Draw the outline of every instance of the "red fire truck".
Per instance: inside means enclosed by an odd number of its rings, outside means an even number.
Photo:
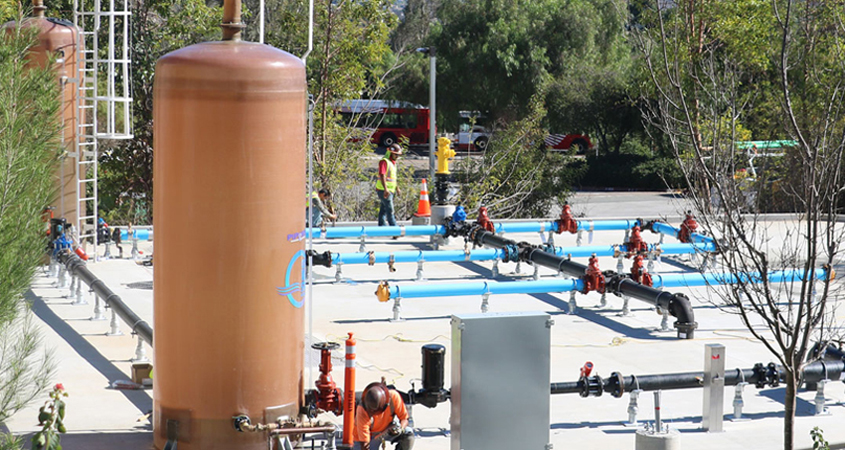
[[[379,100],[363,100],[351,100],[343,103],[336,109],[344,123],[363,130],[370,138],[373,143],[383,146],[388,146],[397,142],[404,137],[408,139],[409,145],[423,145],[428,144],[429,116],[429,108],[408,102]]]

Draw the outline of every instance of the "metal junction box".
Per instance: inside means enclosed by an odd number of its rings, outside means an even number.
[[[551,448],[549,444],[550,414],[550,329],[553,323],[548,314],[537,312],[497,313],[458,315],[452,317],[451,414],[451,450],[547,450]]]

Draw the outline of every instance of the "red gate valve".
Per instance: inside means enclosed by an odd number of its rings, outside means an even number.
[[[631,279],[634,281],[643,285],[651,287],[653,283],[651,275],[645,270],[642,255],[635,255],[631,269]]]
[[[686,217],[681,226],[678,233],[678,238],[681,242],[686,243],[691,243],[691,234],[697,231],[698,225],[691,211],[687,211]]]
[[[578,224],[572,214],[571,207],[568,203],[564,204],[564,205],[558,221],[557,222],[557,233],[560,234],[565,231],[574,234],[577,232]]]
[[[584,284],[584,287],[582,293],[586,294],[591,291],[595,291],[600,293],[604,293],[606,280],[598,265],[598,259],[594,253],[590,258],[588,266],[582,279]]]
[[[641,235],[641,229],[637,224],[632,228],[629,240],[625,244],[627,252],[627,257],[629,258],[634,255],[643,252],[647,252],[648,248],[648,244],[644,241]]]
[[[318,391],[317,397],[316,408],[339,415],[342,415],[342,392],[337,387],[331,375],[332,366],[331,357],[331,351],[340,347],[340,344],[333,342],[321,342],[312,344],[312,348],[320,350],[321,354],[321,361],[319,366],[320,376],[315,383]]]
[[[483,206],[479,207],[478,215],[477,224],[487,231],[495,234],[495,228],[493,222],[489,219],[488,212],[487,208]]]
[[[589,361],[588,360],[580,370],[580,377],[582,378],[589,377],[593,368],[594,367],[592,362]]]

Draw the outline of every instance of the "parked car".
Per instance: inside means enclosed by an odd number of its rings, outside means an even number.
[[[593,148],[593,144],[590,140],[589,136],[580,134],[552,134],[543,139],[548,150],[553,151],[568,151],[574,148],[576,154],[584,154],[589,149]]]

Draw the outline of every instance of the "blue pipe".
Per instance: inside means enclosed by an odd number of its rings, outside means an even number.
[[[468,257],[463,250],[420,251],[376,252],[373,253],[373,263],[389,263],[392,255],[394,263],[405,263],[422,261],[431,262],[438,262],[461,261],[467,260],[472,261],[477,261],[499,259],[503,257],[503,251],[499,249],[480,249],[470,252]],[[370,253],[332,253],[332,263],[351,264],[369,264],[370,260]]]
[[[477,249],[470,252],[468,257],[462,250],[421,251],[373,252],[373,263],[389,263],[392,254],[394,263],[431,262],[484,261],[504,258],[504,251],[500,249]],[[555,247],[555,254],[559,256],[588,257],[594,254],[598,256],[615,256],[614,246],[586,246],[584,247]],[[686,254],[711,251],[715,249],[715,245],[678,243],[680,244],[664,244],[659,247],[663,254]],[[370,264],[370,253],[361,253],[332,253],[332,263],[351,264]],[[650,244],[649,251],[657,250],[658,244]],[[626,251],[625,245],[619,245],[618,250],[622,252]]]
[[[638,220],[600,220],[596,221],[584,220],[577,220],[577,226],[579,231],[601,231],[624,230],[630,229],[637,225],[641,225]]]
[[[680,229],[672,226],[668,224],[660,222],[654,222],[652,225],[652,230],[658,233],[672,236],[677,238]],[[690,238],[694,243],[698,243],[715,244],[714,238],[695,233],[691,233]]]
[[[134,229],[133,232],[135,237],[139,240],[153,240],[153,230],[149,229]],[[121,240],[125,241],[129,239],[129,234],[127,229],[121,229]]]
[[[583,290],[583,280],[574,279],[563,279],[528,281],[503,282],[503,283],[493,281],[481,282],[460,283],[389,286],[390,298],[450,297],[455,296],[468,296],[488,294],[526,294],[556,292],[563,292],[577,290]]]
[[[721,272],[723,273],[693,274],[674,274],[660,275],[652,274],[653,286],[655,288],[700,287],[700,286],[732,284],[742,280],[747,280],[754,283],[758,283],[762,281],[760,274],[756,272],[739,277],[733,274]],[[804,270],[785,270],[783,271],[773,271],[768,273],[768,281],[771,283],[779,283],[801,281],[804,277]],[[827,278],[827,271],[824,269],[815,269],[812,273],[814,279],[823,280]]]
[[[406,285],[389,285],[389,298],[412,298],[435,297],[468,296],[479,296],[485,294],[527,294],[574,291],[582,291],[584,287],[582,280],[577,278],[529,281],[499,282],[492,281],[480,282]],[[725,273],[717,273],[705,274],[694,273],[690,274],[652,275],[655,288],[671,288],[729,284],[737,281],[737,276]],[[771,271],[768,276],[769,282],[777,283],[802,280],[804,270]],[[827,276],[827,271],[823,269],[817,269],[812,272],[815,279],[824,280]],[[760,276],[751,274],[751,282],[760,282]]]
[[[338,238],[357,238],[363,235],[369,237],[390,237],[403,235],[403,228],[405,236],[427,236],[445,233],[445,227],[441,225],[411,225],[407,226],[391,226],[329,227],[324,233],[318,228],[311,228],[314,237],[329,239]],[[537,222],[498,222],[494,223],[496,233],[523,233],[557,231],[556,221],[539,221]],[[640,223],[636,220],[608,220],[588,221],[578,221],[579,230],[588,231],[598,231],[621,230],[629,229]]]

